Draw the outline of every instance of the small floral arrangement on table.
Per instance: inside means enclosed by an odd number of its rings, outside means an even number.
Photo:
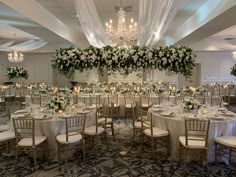
[[[65,87],[66,88],[61,88],[53,90],[55,91],[53,95],[52,94],[47,104],[46,103],[46,107],[50,110],[55,110],[55,112],[58,112],[60,110],[65,110],[68,105],[70,104],[72,97],[72,92],[69,88]]]
[[[82,88],[82,92],[86,94],[93,93],[93,92],[92,88],[87,87],[83,89]]]
[[[183,105],[184,110],[197,110],[200,108],[200,104],[199,101],[192,97],[190,97],[186,96],[185,98],[184,96]]]
[[[230,74],[234,76],[236,76],[236,63],[231,69],[231,70]]]
[[[204,85],[197,87],[194,93],[196,95],[206,95],[208,90]]]
[[[6,72],[7,76],[9,79],[9,80],[14,79],[21,78],[28,79],[29,75],[27,70],[22,67],[8,67]]]

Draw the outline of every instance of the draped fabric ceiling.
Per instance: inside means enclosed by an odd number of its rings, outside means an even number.
[[[164,33],[165,33],[168,26],[171,22],[176,14],[179,7],[178,5],[178,1],[174,0],[139,0],[139,11],[138,30],[137,45],[142,46],[151,46],[156,44]],[[78,17],[85,35],[90,44],[95,47],[101,48],[110,44],[108,40],[100,20],[95,4],[93,0],[74,0]]]

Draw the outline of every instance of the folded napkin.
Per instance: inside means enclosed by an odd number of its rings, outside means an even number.
[[[33,117],[36,119],[42,119],[47,117],[47,115],[45,114],[38,114]]]

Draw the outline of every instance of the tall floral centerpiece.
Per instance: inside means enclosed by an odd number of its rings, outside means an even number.
[[[236,63],[231,69],[231,70],[230,74],[236,77]]]
[[[22,78],[27,79],[28,79],[29,75],[27,70],[22,67],[8,67],[6,73],[6,74],[9,79],[9,80]]]
[[[70,104],[72,97],[72,92],[69,88],[65,87],[66,88],[54,88],[53,93],[50,98],[47,104],[46,103],[46,107],[50,110],[55,110],[53,111],[58,112],[60,110],[65,110],[68,105],[70,105]]]

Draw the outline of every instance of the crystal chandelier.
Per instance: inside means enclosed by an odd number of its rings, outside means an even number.
[[[14,63],[22,62],[24,60],[23,55],[24,54],[19,53],[19,55],[15,49],[13,53],[9,53],[8,56],[8,60],[11,62],[16,62]]]
[[[118,19],[117,28],[116,30],[113,26],[113,22],[110,18],[110,21],[105,24],[106,25],[106,29],[105,31],[108,37],[112,44],[116,46],[121,46],[125,47],[133,45],[137,40],[137,24],[131,17],[131,22],[128,27],[129,28],[126,28],[126,24],[125,17],[126,16],[125,12],[123,8],[120,8],[118,12]]]

